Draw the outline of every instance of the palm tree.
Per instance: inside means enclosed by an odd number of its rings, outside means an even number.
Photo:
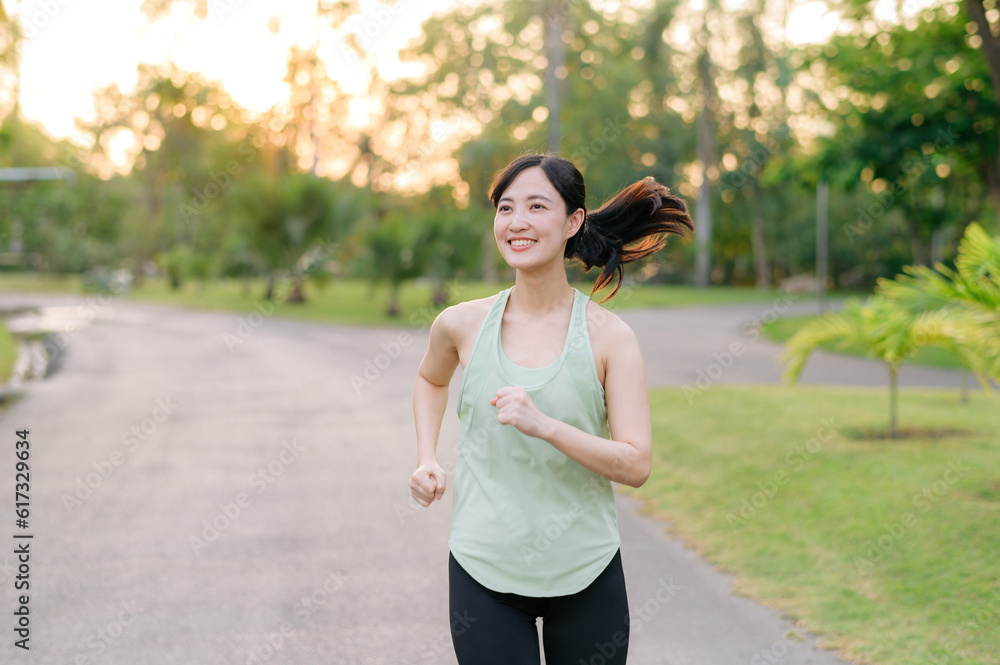
[[[962,360],[975,374],[986,391],[990,388],[987,380],[1000,378],[1000,237],[990,237],[977,222],[968,226],[960,242],[954,270],[938,263],[935,271],[925,266],[909,266],[894,280],[879,280],[878,291],[911,314],[934,312],[949,320],[957,353]]]
[[[831,312],[810,322],[789,339],[781,357],[787,364],[784,377],[793,383],[797,381],[810,355],[820,346],[831,345],[836,349],[855,347],[865,348],[869,356],[879,359],[885,366],[889,375],[890,405],[888,432],[890,438],[897,437],[897,388],[899,368],[921,347],[929,344],[953,342],[955,333],[951,319],[934,312],[925,312],[914,315],[881,295],[875,295],[863,304],[856,300],[848,301],[840,312]]]

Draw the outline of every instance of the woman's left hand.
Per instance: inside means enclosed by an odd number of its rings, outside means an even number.
[[[490,403],[498,408],[497,419],[501,424],[510,424],[526,435],[542,438],[550,419],[536,407],[525,389],[521,387],[506,386],[499,389]]]

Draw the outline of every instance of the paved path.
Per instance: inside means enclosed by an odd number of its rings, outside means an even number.
[[[14,474],[12,445],[0,457],[0,477],[8,489],[0,559],[0,615],[7,617],[0,662],[45,665],[86,664],[454,664],[448,629],[446,556],[451,494],[430,509],[414,509],[406,483],[415,461],[410,389],[426,343],[426,332],[334,327],[276,319],[246,321],[246,317],[116,301],[94,310],[93,322],[66,337],[68,348],[61,369],[47,380],[29,385],[24,397],[0,415],[8,442],[19,428],[31,429],[30,653],[12,648],[15,565],[10,504]],[[747,599],[731,595],[730,580],[664,534],[661,526],[638,514],[630,498],[618,498],[624,558],[634,625],[630,661],[633,665],[839,664],[813,640],[789,639],[792,624]],[[739,323],[762,307],[626,313],[642,340],[652,385],[692,383],[732,341],[746,341],[749,347],[718,380],[770,380],[777,376],[771,345],[745,340]],[[457,372],[439,447],[444,465],[453,465],[457,446]],[[72,298],[0,294],[0,309],[18,303],[76,307]],[[875,382],[879,369],[860,363],[859,382]],[[368,365],[370,384],[354,390],[351,375],[363,375]],[[953,373],[930,374],[946,384]],[[73,309],[49,310],[72,318]]]

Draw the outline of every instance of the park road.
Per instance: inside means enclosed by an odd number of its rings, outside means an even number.
[[[428,331],[338,327],[273,318],[187,310],[114,299],[89,313],[70,297],[1,294],[0,308],[27,305],[52,307],[53,320],[68,321],[82,311],[76,330],[63,336],[68,348],[60,371],[25,387],[25,395],[0,414],[7,446],[0,452],[0,477],[8,486],[0,570],[0,615],[7,617],[0,662],[40,665],[452,664],[447,597],[447,553],[451,492],[429,509],[415,508],[406,484],[415,462],[411,392]],[[832,665],[838,661],[774,612],[731,593],[730,580],[666,535],[660,525],[639,514],[631,499],[618,498],[633,631],[630,664],[725,665],[766,663]],[[641,338],[652,385],[692,383],[741,333],[741,322],[767,306],[626,312]],[[15,648],[14,532],[30,533],[29,652]],[[16,530],[12,512],[15,430],[30,430],[30,528]],[[773,362],[776,346],[744,339],[749,348],[717,381],[743,380],[755,363]],[[454,381],[439,446],[442,463],[453,469],[458,431],[454,407],[461,372]],[[774,380],[777,367],[755,379]],[[873,378],[880,368],[860,361]],[[597,644],[592,664],[602,662]]]

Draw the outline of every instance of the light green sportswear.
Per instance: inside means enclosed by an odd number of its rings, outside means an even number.
[[[560,358],[545,367],[527,368],[516,365],[505,356],[500,340],[500,323],[512,286],[497,295],[479,331],[463,377],[458,403],[461,432],[454,492],[453,515],[449,547],[457,562],[480,584],[496,591],[538,597],[567,595],[583,590],[606,568],[619,548],[620,540],[612,482],[577,463],[540,438],[526,436],[513,426],[496,422],[497,408],[489,403],[501,386],[524,386],[535,405],[547,415],[601,437],[609,438],[604,390],[599,381],[585,318],[589,297],[575,288],[571,322]]]

